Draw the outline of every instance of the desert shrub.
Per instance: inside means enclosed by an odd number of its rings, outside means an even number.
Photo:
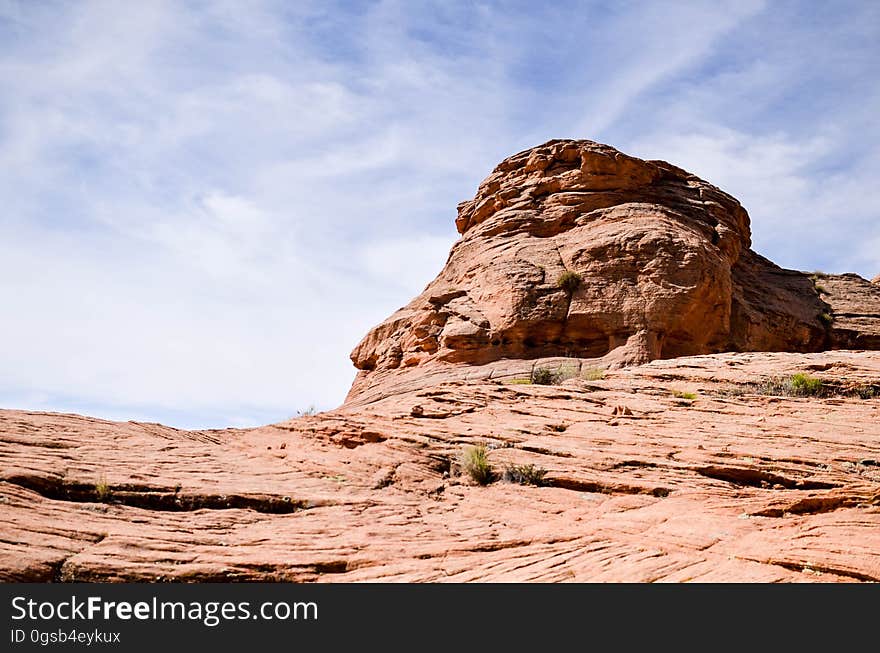
[[[531,376],[531,383],[539,385],[554,385],[558,380],[558,375],[556,371],[543,367],[538,367],[533,370]]]
[[[689,400],[693,400],[697,399],[697,394],[695,393],[676,390],[673,390],[673,394],[676,398]]]
[[[859,384],[850,389],[850,393],[855,396],[857,396],[862,399],[870,399],[880,397],[880,386],[867,384],[867,385]]]
[[[603,379],[605,374],[604,370],[600,368],[589,368],[581,373],[581,377],[585,380],[590,381],[594,381]]]
[[[578,367],[575,365],[564,364],[554,369],[547,367],[537,367],[533,369],[529,381],[530,383],[538,385],[556,385],[570,379],[577,378],[579,375]]]
[[[571,296],[582,284],[582,278],[578,273],[568,270],[560,274],[560,275],[557,279],[557,287],[564,290]]]
[[[97,501],[101,502],[105,502],[110,499],[112,495],[112,491],[105,478],[102,476],[100,480],[95,483],[94,490]]]
[[[788,383],[793,393],[799,395],[815,396],[823,393],[824,387],[822,380],[811,376],[805,373],[797,373],[788,378]]]
[[[486,445],[480,445],[466,446],[462,452],[460,463],[462,472],[468,476],[479,485],[486,485],[490,483],[494,480],[494,472],[488,458],[488,450]]]
[[[834,319],[833,315],[827,312],[823,312],[818,315],[818,319],[824,324],[829,325],[833,323]]]
[[[523,485],[529,485],[540,486],[544,484],[544,480],[547,470],[537,467],[533,464],[517,465],[511,465],[506,466],[503,475],[503,480],[507,482]]]
[[[757,394],[787,396],[824,396],[829,394],[829,389],[825,385],[822,380],[805,373],[797,373],[785,378],[774,378],[751,386]]]

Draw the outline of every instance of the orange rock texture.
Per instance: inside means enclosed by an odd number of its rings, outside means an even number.
[[[0,581],[211,581],[216,580],[359,581],[880,581],[880,397],[880,352],[810,353],[737,353],[662,360],[547,386],[488,380],[446,380],[422,389],[402,390],[364,406],[345,406],[330,412],[251,430],[185,431],[144,423],[116,423],[71,415],[0,411]],[[485,443],[489,462],[501,477],[509,464],[546,470],[541,487],[498,480],[481,487],[457,470],[465,447]],[[769,394],[760,384],[800,372],[823,380],[835,390],[824,397]]]

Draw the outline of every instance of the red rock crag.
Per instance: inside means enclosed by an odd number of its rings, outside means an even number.
[[[352,392],[352,398],[390,371],[446,363],[485,364],[503,360],[521,361],[556,357],[600,361],[608,365],[637,364],[656,359],[726,351],[818,351],[836,346],[879,347],[880,316],[847,319],[837,331],[833,318],[837,299],[848,305],[880,301],[880,292],[865,281],[857,289],[855,279],[832,277],[825,294],[818,291],[815,279],[804,273],[782,269],[750,250],[749,216],[737,200],[712,185],[664,161],[644,161],[592,141],[554,140],[503,160],[481,184],[474,199],[459,204],[456,225],[463,237],[454,245],[444,268],[420,295],[369,332],[350,355],[360,373]]]

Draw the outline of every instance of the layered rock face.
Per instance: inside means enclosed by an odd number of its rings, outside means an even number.
[[[864,287],[853,291],[853,282],[834,281],[824,294],[817,290],[816,279],[804,273],[784,270],[750,250],[749,215],[737,200],[710,184],[664,161],[644,161],[592,141],[555,140],[505,159],[480,186],[474,199],[460,204],[456,224],[462,237],[453,247],[445,267],[420,295],[370,332],[350,355],[360,373],[352,395],[365,388],[368,375],[437,363],[485,364],[504,359],[531,360],[546,358],[599,359],[611,366],[642,363],[656,359],[728,351],[818,351],[836,346],[880,346],[874,335],[880,326],[880,312],[861,321],[854,336],[850,324],[839,335],[834,328],[834,293],[841,289],[849,305],[866,293],[880,301],[878,289],[862,279]]]

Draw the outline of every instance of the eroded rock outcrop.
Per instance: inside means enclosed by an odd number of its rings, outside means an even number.
[[[630,366],[624,364],[725,350],[814,350],[832,348],[880,348],[880,286],[854,275],[809,274],[782,269],[750,250],[748,215],[733,197],[669,164],[631,158],[608,147],[585,141],[554,141],[505,160],[458,211],[461,236],[441,273],[418,298],[369,333],[351,356],[361,371],[344,406],[261,428],[188,431],[139,422],[119,423],[74,415],[0,410],[0,582],[17,581],[703,581],[880,581],[880,447],[875,426],[880,416],[880,352],[712,353]],[[482,487],[461,469],[461,453],[474,444],[484,445],[494,473]],[[529,382],[538,365],[563,366],[574,373],[553,387]],[[812,393],[792,392],[794,374],[812,374]]]
[[[350,356],[360,371],[351,396],[366,388],[370,375],[437,363],[483,365],[504,359],[531,360],[546,358],[602,359],[609,365],[637,364],[656,359],[726,351],[818,351],[837,346],[876,347],[880,318],[872,308],[857,320],[834,321],[837,301],[849,316],[865,292],[880,301],[878,287],[844,277],[827,277],[829,288],[822,294],[813,276],[779,267],[750,250],[749,215],[737,200],[710,184],[664,161],[644,161],[591,141],[555,140],[505,159],[480,186],[474,199],[460,204],[456,224],[462,237],[453,247],[445,267],[420,295],[368,333]]]

